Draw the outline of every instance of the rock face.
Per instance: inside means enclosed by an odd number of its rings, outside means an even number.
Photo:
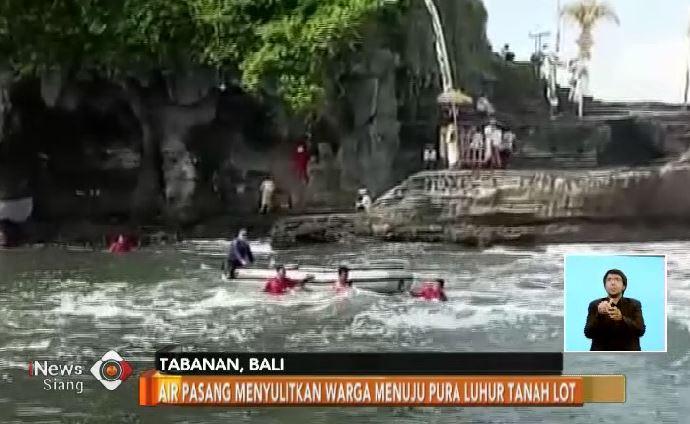
[[[281,192],[290,192],[312,206],[353,205],[355,189],[365,186],[377,197],[421,168],[422,145],[437,141],[438,110],[436,100],[441,89],[431,22],[423,0],[412,0],[401,16],[389,16],[363,29],[351,52],[341,56],[326,77],[327,99],[323,115],[312,129],[321,159],[310,168],[311,179],[307,187],[296,184],[290,162],[293,140],[304,129],[271,99],[259,101],[231,85],[226,92],[216,93],[216,75],[203,70],[182,69],[165,77],[165,87],[153,94],[155,83],[143,84],[149,91],[135,103],[124,88],[100,81],[67,81],[63,73],[52,73],[39,81],[21,81],[9,90],[6,75],[0,72],[0,200],[34,197],[34,216],[48,221],[77,218],[126,221],[139,217],[146,222],[164,219],[177,225],[194,222],[212,214],[243,214],[257,209],[259,185],[265,176],[272,173]],[[647,207],[638,194],[629,194],[628,186],[657,197],[660,174],[651,168],[637,171],[603,171],[580,173],[510,171],[478,174],[445,172],[417,174],[381,198],[370,229],[395,228],[389,235],[451,239],[475,237],[478,228],[512,239],[534,222],[588,217],[621,217],[621,212],[606,202],[640,201],[624,205],[640,214]],[[653,143],[641,143],[629,157],[618,153],[631,151],[627,127],[602,119],[592,123],[542,125],[546,109],[529,63],[507,64],[492,53],[486,37],[486,11],[481,0],[437,0],[456,83],[474,98],[485,90],[509,124],[543,126],[519,134],[516,164],[524,168],[590,168],[605,165],[645,164],[660,150],[664,153],[685,151],[690,139],[680,117],[662,125],[636,123]],[[663,176],[668,193],[681,189],[683,178]],[[493,225],[501,215],[517,222],[509,232],[504,225]],[[667,204],[672,196],[659,198],[657,203],[685,212],[683,203]],[[352,228],[328,224],[345,230],[329,230],[328,234],[347,234]],[[407,226],[402,223],[405,216],[412,220]],[[289,233],[314,232],[290,229]]]
[[[365,214],[331,214],[299,216],[280,219],[273,227],[271,231],[271,240],[274,247],[289,246],[300,243],[326,243],[347,241],[358,235],[367,235],[371,233],[368,220]]]
[[[345,189],[355,189],[361,186],[369,187],[374,193],[381,193],[390,183],[390,171],[399,146],[399,132],[400,126],[397,115],[396,78],[397,63],[399,59],[396,54],[385,48],[371,47],[371,50],[365,52],[362,60],[353,66],[345,86],[346,106],[352,113],[352,128],[350,133],[345,135],[340,143],[341,147],[340,158],[342,173],[341,181]]]
[[[313,168],[314,178],[309,187],[294,188],[288,163],[291,149],[273,148],[298,136],[301,131],[289,115],[269,99],[260,104],[233,86],[215,98],[216,74],[205,70],[181,68],[158,79],[138,74],[139,90],[129,90],[101,81],[72,77],[61,71],[51,72],[39,81],[24,81],[16,87],[13,102],[6,102],[7,83],[0,77],[0,127],[6,127],[0,142],[0,168],[0,199],[34,195],[36,216],[49,220],[73,217],[103,219],[114,217],[147,221],[162,219],[178,223],[193,222],[211,213],[249,211],[256,207],[256,192],[263,176],[272,172],[284,190],[294,191],[320,205],[335,201],[323,192],[339,192],[334,198],[352,197],[351,191],[365,185],[377,196],[421,165],[420,152],[424,143],[436,141],[436,100],[440,87],[430,18],[422,0],[412,0],[403,14],[387,16],[363,29],[351,53],[342,54],[327,77],[328,96],[325,115],[314,131],[315,141],[323,145],[324,159]],[[486,72],[492,70],[492,55],[485,35],[486,13],[480,0],[438,1],[456,82],[474,94],[480,90]],[[13,113],[2,113],[10,103]]]
[[[451,242],[482,246],[497,243],[574,242],[663,240],[690,236],[690,199],[683,187],[690,176],[690,164],[680,161],[662,168],[656,167],[629,169],[624,168],[582,171],[431,171],[415,174],[376,200],[370,215],[316,216],[293,217],[279,222],[274,228],[273,235],[279,245],[318,241],[343,241],[355,235],[369,235],[389,240]]]
[[[417,236],[425,231],[437,234],[438,238],[453,241],[476,237],[505,241],[538,238],[556,230],[551,224],[573,224],[561,226],[559,232],[578,233],[577,224],[584,221],[605,223],[616,222],[653,222],[662,219],[674,222],[685,221],[690,214],[690,197],[683,192],[682,185],[690,176],[690,167],[683,163],[663,169],[657,167],[582,171],[495,171],[491,172],[457,171],[425,172],[414,175],[376,201],[372,221],[378,235],[392,238],[425,239]]]
[[[333,75],[334,83],[329,97],[330,114],[338,117],[337,130],[322,136],[339,146],[338,155],[342,189],[351,191],[365,186],[375,195],[379,195],[393,184],[421,167],[421,152],[425,143],[435,143],[437,139],[438,108],[436,99],[441,90],[440,73],[435,55],[434,36],[430,17],[423,0],[413,0],[403,16],[389,22],[382,22],[363,31],[366,35],[361,49],[346,60],[346,64],[339,75]],[[487,78],[491,76],[494,62],[485,32],[487,14],[480,0],[437,1],[445,33],[454,79],[458,85],[475,96],[482,90]]]
[[[212,191],[212,176],[215,171],[219,176],[218,187],[237,193],[237,185],[256,183],[246,174],[254,169],[268,174],[270,167],[266,152],[256,151],[251,145],[255,139],[257,145],[267,144],[261,137],[261,131],[244,127],[270,128],[270,124],[254,125],[261,112],[245,94],[227,93],[221,96],[206,95],[208,87],[198,87],[182,78],[172,86],[171,97],[163,101],[150,101],[144,116],[134,108],[122,88],[101,82],[73,81],[63,87],[52,108],[43,103],[46,87],[28,80],[14,89],[11,125],[6,126],[5,136],[0,143],[0,200],[31,196],[36,200],[34,217],[44,220],[79,219],[86,218],[101,221],[137,219],[137,211],[145,211],[144,221],[160,218],[173,223],[193,222],[208,214],[210,209],[222,210],[221,202],[253,204],[251,198],[231,198],[218,192],[215,196]],[[242,102],[231,101],[236,97],[244,98]],[[254,195],[253,185],[247,191]]]

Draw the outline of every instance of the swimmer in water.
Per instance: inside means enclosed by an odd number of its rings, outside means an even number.
[[[444,288],[445,282],[443,279],[437,279],[433,281],[424,282],[420,290],[414,291],[410,291],[410,295],[414,297],[421,298],[425,300],[436,300],[444,302],[448,300],[445,294]]]
[[[274,295],[281,295],[286,294],[289,290],[297,288],[303,288],[307,282],[313,279],[313,277],[309,276],[301,280],[290,279],[286,275],[286,270],[284,265],[278,265],[276,268],[277,275],[267,281],[263,291],[266,293]]]
[[[338,279],[334,283],[334,288],[337,293],[346,293],[352,290],[353,284],[351,280],[349,280],[349,270],[346,266],[342,266],[338,268]]]
[[[109,252],[112,253],[127,253],[132,250],[130,245],[123,234],[120,234],[115,242],[110,245]]]

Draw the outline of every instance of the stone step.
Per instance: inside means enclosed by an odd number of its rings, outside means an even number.
[[[594,161],[588,162],[571,162],[563,161],[565,162],[543,161],[516,161],[511,163],[510,169],[547,169],[551,170],[562,169],[592,169],[598,167],[598,163]]]
[[[516,158],[539,158],[552,159],[563,158],[574,159],[581,158],[585,159],[597,157],[597,151],[590,151],[579,153],[574,152],[572,153],[556,153],[546,152],[538,150],[529,150],[525,151],[526,149],[516,153],[514,156]]]
[[[655,102],[614,102],[598,100],[592,100],[589,104],[590,107],[604,107],[633,110],[651,110],[655,111],[678,110],[682,109],[682,104],[671,104]]]

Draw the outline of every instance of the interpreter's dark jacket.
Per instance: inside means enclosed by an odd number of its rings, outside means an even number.
[[[598,314],[598,307],[599,303],[609,298],[603,298],[592,301],[589,305],[586,325],[584,331],[586,337],[592,340],[590,351],[641,351],[639,338],[644,335],[646,328],[643,317],[641,303],[635,299],[623,297],[615,304],[622,313],[623,319],[618,321],[609,318],[607,314]]]

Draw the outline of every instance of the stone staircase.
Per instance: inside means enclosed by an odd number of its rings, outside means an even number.
[[[685,109],[679,104],[669,104],[653,102],[606,102],[595,100],[586,105],[584,120],[590,121],[603,121],[633,118],[645,118],[653,120],[659,124],[663,130],[665,135],[664,150],[668,156],[672,157],[683,153],[690,149],[690,110]]]
[[[579,122],[582,126],[605,127],[617,121],[630,121],[650,130],[649,136],[655,141],[654,145],[661,149],[663,157],[655,161],[647,161],[648,165],[661,164],[674,160],[690,150],[690,111],[683,109],[682,105],[650,102],[605,102],[597,100],[588,100],[585,104],[585,116],[581,121],[571,112],[574,108],[566,107],[567,112],[548,124],[544,121],[535,127],[540,128],[562,125],[567,126]],[[552,137],[561,151],[550,150],[543,145],[534,145],[529,138],[521,146],[518,141],[518,149],[511,160],[510,169],[550,169],[559,170],[596,168],[600,166],[597,149],[591,146],[577,149],[569,148],[560,141]],[[619,133],[616,140],[621,141]]]
[[[599,100],[593,100],[586,103],[585,112],[585,118],[598,117],[614,117],[629,116],[632,114],[660,116],[665,115],[676,115],[688,112],[682,109],[682,105],[653,102],[607,102]]]
[[[598,167],[597,152],[593,151],[580,153],[556,153],[556,154],[544,152],[527,150],[518,152],[511,161],[510,168],[515,169],[591,169]]]

